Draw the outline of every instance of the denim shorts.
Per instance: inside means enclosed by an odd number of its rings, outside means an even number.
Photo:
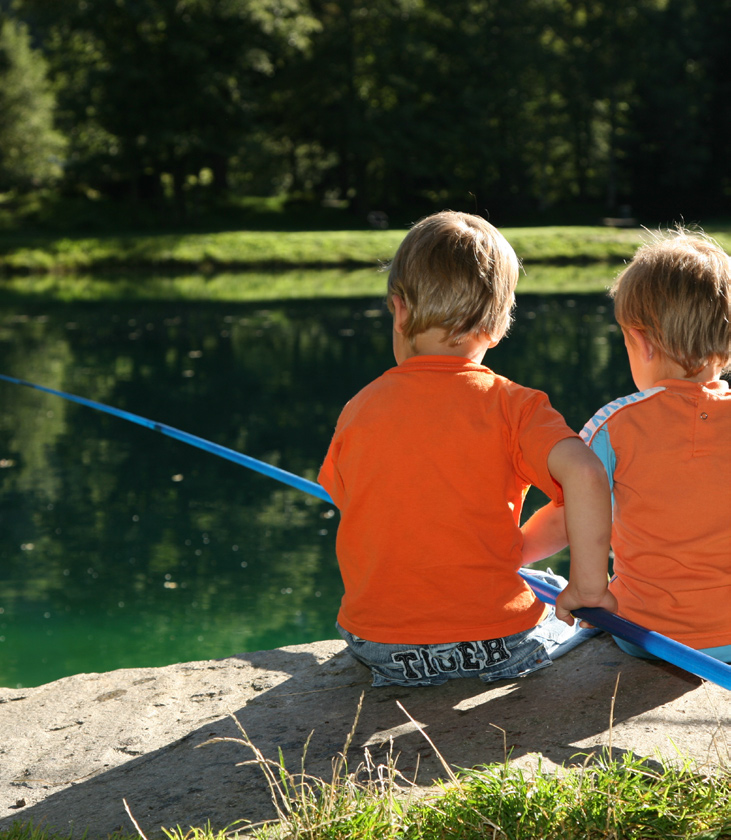
[[[549,606],[549,613],[537,626],[509,636],[487,640],[430,644],[387,644],[368,641],[352,634],[336,623],[336,628],[347,644],[352,655],[372,671],[373,686],[401,685],[406,686],[439,685],[456,678],[477,677],[486,683],[504,679],[514,679],[551,665],[552,661],[601,631],[594,628],[580,628],[577,620],[572,627],[556,618],[554,608]],[[550,572],[531,570],[531,574],[562,588],[567,584],[565,579]]]

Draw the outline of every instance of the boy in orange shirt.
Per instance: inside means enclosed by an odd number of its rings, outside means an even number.
[[[483,681],[517,677],[543,667],[582,640],[584,632],[565,623],[570,611],[581,606],[616,606],[606,583],[611,520],[609,488],[599,461],[563,421],[544,395],[502,378],[481,364],[484,354],[501,340],[509,327],[519,269],[516,254],[498,230],[478,216],[444,211],[418,222],[402,242],[390,267],[387,301],[393,316],[393,349],[397,364],[357,394],[343,409],[318,479],[342,512],[336,547],[345,591],[336,625],[353,654],[373,671],[373,685],[436,685],[455,677],[479,676]],[[528,486],[537,485],[558,504],[564,504],[572,553],[570,582],[558,599],[555,611],[540,602],[517,572],[523,563],[520,513]]]
[[[731,259],[710,239],[679,230],[642,246],[612,287],[616,319],[623,331],[633,378],[640,392],[617,400],[602,408],[582,430],[582,438],[601,458],[612,486],[614,573],[610,588],[617,599],[621,616],[724,661],[731,662],[731,479],[727,468],[731,434],[731,391],[720,375],[731,359]],[[526,563],[550,555],[567,543],[562,511],[548,504],[524,525]],[[617,645],[632,655],[652,658],[637,647],[617,638]]]

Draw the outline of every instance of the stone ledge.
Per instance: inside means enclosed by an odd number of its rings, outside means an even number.
[[[506,744],[512,763],[534,767],[539,754],[544,768],[581,761],[584,755],[607,746],[650,758],[688,756],[702,768],[731,763],[728,734],[731,721],[731,693],[666,664],[634,659],[622,653],[606,635],[589,641],[546,669],[520,680],[485,685],[477,680],[457,680],[437,688],[371,688],[368,671],[350,657],[340,640],[239,655],[221,660],[72,676],[37,688],[0,690],[0,830],[18,820],[47,825],[95,840],[118,829],[133,830],[123,799],[148,838],[161,836],[160,827],[210,825],[219,830],[240,819],[254,822],[275,816],[264,776],[256,766],[239,766],[253,756],[242,746],[225,742],[194,749],[212,737],[238,737],[233,714],[259,749],[274,760],[281,748],[289,770],[298,771],[306,738],[314,731],[307,753],[307,772],[329,780],[333,758],[342,750],[362,694],[363,706],[348,760],[352,768],[360,762],[365,746],[377,762],[384,759],[391,739],[401,772],[425,786],[445,775],[438,756],[396,703],[422,724],[444,759],[456,768],[504,761]],[[615,686],[614,723],[609,725]]]

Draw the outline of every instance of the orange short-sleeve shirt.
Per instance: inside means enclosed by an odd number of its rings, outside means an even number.
[[[342,513],[337,538],[338,559],[345,589],[337,621],[349,632],[374,642],[411,644],[482,640],[510,635],[537,625],[546,609],[516,572],[522,563],[521,508],[529,485],[536,485],[557,502],[562,502],[561,490],[548,473],[547,455],[558,441],[574,435],[544,394],[518,385],[465,358],[447,356],[416,356],[387,371],[353,398],[343,410],[318,478]]]
[[[618,601],[619,615],[694,648],[720,647],[731,644],[731,482],[727,458],[731,444],[731,390],[724,380],[702,383],[671,379],[660,381],[655,388],[619,399],[601,409],[580,434],[602,460],[610,480],[614,501],[612,544],[614,559],[611,589]]]

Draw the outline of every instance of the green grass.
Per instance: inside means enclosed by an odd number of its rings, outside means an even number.
[[[240,737],[213,739],[206,743],[233,742],[254,754],[249,764],[258,764],[270,788],[276,819],[259,825],[234,824],[222,830],[208,827],[164,827],[153,835],[171,840],[236,840],[411,840],[662,840],[729,840],[731,836],[731,773],[727,765],[705,774],[688,760],[652,761],[626,753],[614,756],[610,747],[602,752],[576,756],[572,763],[553,772],[544,769],[538,756],[537,766],[528,772],[510,763],[508,755],[503,763],[456,771],[443,763],[447,781],[423,790],[399,772],[392,750],[384,764],[376,766],[366,750],[364,761],[352,770],[348,764],[348,754],[358,717],[341,753],[335,758],[330,781],[306,774],[307,744],[298,771],[288,771],[280,754],[278,762],[266,758],[238,724]],[[17,823],[11,830],[0,832],[0,840],[71,840],[70,836]],[[116,840],[148,839],[128,808],[132,831],[113,835]]]
[[[343,760],[336,781],[326,782],[277,769],[271,774],[283,798],[279,803],[280,819],[261,827],[230,826],[224,830],[214,830],[210,826],[162,829],[167,840],[220,840],[245,837],[260,840],[434,840],[538,840],[666,840],[670,838],[721,840],[731,838],[731,778],[728,772],[700,773],[687,764],[678,767],[659,765],[628,755],[613,759],[606,754],[586,756],[583,764],[551,773],[541,769],[529,773],[506,763],[461,772],[449,783],[424,791],[414,789],[392,764],[385,768],[363,765],[351,773]],[[17,824],[14,828],[0,833],[0,840],[71,840],[71,836]],[[119,839],[145,836],[143,830],[115,835]]]
[[[235,301],[272,301],[298,299],[373,297],[385,297],[386,275],[376,267],[360,269],[297,269],[273,272],[220,272],[213,275],[195,274],[168,275],[126,271],[114,276],[85,274],[75,275],[48,273],[0,278],[0,303],[33,300],[81,301],[142,300],[152,301],[179,300],[222,302]],[[566,293],[577,294],[606,291],[619,267],[602,264],[577,266],[527,266],[519,282],[518,293]]]
[[[232,300],[365,296],[382,294],[385,280],[379,269],[390,260],[406,233],[405,228],[388,230],[253,230],[77,236],[38,231],[31,233],[8,229],[0,234],[0,294],[61,299],[166,298]],[[507,227],[503,230],[525,267],[518,292],[563,292],[578,293],[604,291],[647,234],[640,228],[615,228],[596,226]],[[731,250],[731,226],[718,226],[708,230],[727,250]]]
[[[397,248],[406,231],[321,231],[303,232],[243,231],[235,233],[123,236],[87,238],[0,235],[0,295],[3,299],[42,298],[62,300],[163,299],[234,301],[330,297],[380,296],[384,293],[385,279],[382,269]],[[639,242],[642,231],[598,228],[514,228],[505,231],[525,265],[518,293],[581,293],[605,291]],[[731,246],[731,233],[725,243]]]
[[[384,765],[374,766],[368,753],[353,773],[348,771],[347,756],[361,707],[329,782],[305,776],[304,758],[300,773],[290,775],[282,762],[267,761],[241,728],[239,742],[254,753],[254,760],[266,775],[277,809],[278,821],[250,832],[259,840],[333,840],[338,837],[353,840],[479,840],[489,837],[500,840],[597,840],[601,838],[657,840],[674,837],[691,838],[731,838],[731,775],[726,769],[708,775],[695,770],[690,760],[675,764],[650,762],[627,753],[616,759],[609,750],[582,756],[575,765],[552,772],[544,771],[539,760],[536,771],[528,772],[505,761],[500,764],[456,771],[448,766],[422,727],[409,716],[441,760],[448,781],[423,791],[399,772],[392,751]],[[184,840],[185,835],[172,833],[169,840]]]
[[[230,267],[239,269],[261,267],[374,265],[391,258],[408,229],[404,228],[385,230],[248,230],[209,232],[152,233],[87,236],[61,236],[51,233],[4,232],[0,234],[0,268],[6,272],[67,271],[93,268],[107,270],[123,267],[192,268],[216,269]],[[524,263],[556,263],[617,262],[630,257],[646,233],[640,228],[612,228],[599,226],[506,227],[502,230]],[[731,243],[731,228],[707,230],[728,248]]]
[[[426,213],[425,209],[405,212],[391,219],[391,230],[371,230],[364,216],[343,208],[325,207],[315,202],[299,202],[284,195],[269,197],[247,197],[219,206],[208,204],[192,207],[187,221],[175,224],[171,210],[140,203],[133,205],[105,200],[65,197],[43,191],[23,196],[0,192],[0,274],[43,272],[100,272],[120,269],[169,270],[181,274],[262,268],[345,267],[372,266],[391,257],[411,224]],[[631,257],[644,232],[642,228],[615,228],[597,225],[500,226],[524,263],[558,264],[620,261]],[[725,247],[731,246],[731,222],[707,220],[703,223],[708,233],[717,237]],[[599,221],[600,207],[586,208],[583,217]],[[649,229],[658,224],[642,220]],[[555,213],[545,220],[561,218]]]
[[[375,265],[392,257],[405,231],[336,231],[252,231],[85,237],[58,237],[37,234],[21,236],[6,234],[0,235],[0,271],[7,273],[106,271],[124,269],[216,272],[221,270],[296,267],[324,268],[329,266],[346,267]]]
[[[68,275],[46,274],[0,279],[0,302],[27,301],[31,300],[86,301],[136,300],[159,301],[179,300],[220,302],[235,301],[271,301],[295,299],[337,298],[385,296],[385,276],[374,268],[348,271],[342,269],[296,270],[268,273],[257,271],[242,273],[221,272],[211,276],[198,274],[176,276],[126,272],[113,277],[106,275]]]
[[[307,777],[305,773],[289,774],[280,767],[272,767],[272,779],[284,798],[279,803],[279,819],[268,824],[251,827],[235,824],[219,831],[209,826],[161,829],[166,840],[220,840],[242,838],[261,840],[483,840],[667,840],[728,840],[731,836],[731,780],[727,770],[705,775],[686,763],[679,766],[658,765],[627,754],[615,759],[606,754],[585,756],[582,764],[551,773],[540,768],[528,773],[505,763],[459,772],[452,781],[425,791],[414,789],[392,764],[384,768],[362,765],[351,773],[344,759],[338,766],[339,777],[330,783]],[[0,840],[72,840],[71,836],[20,824],[0,834]],[[113,835],[118,840],[147,837],[143,830]]]
[[[505,766],[483,768],[466,773],[439,798],[412,811],[409,820],[418,828],[415,837],[477,840],[487,835],[514,840],[565,838],[588,840],[603,838],[657,840],[673,837],[704,838],[731,836],[731,805],[729,801],[728,778],[725,774],[712,776],[696,773],[689,767],[655,769],[651,764],[631,756],[624,756],[616,761],[602,754],[588,759],[586,765],[553,775],[541,772],[525,774]]]
[[[238,270],[377,266],[391,259],[407,230],[297,231],[242,231],[236,232],[126,235],[90,237],[57,237],[46,234],[24,235],[7,233],[0,235],[0,271],[6,274],[104,272],[135,269],[211,274],[226,270]],[[632,256],[643,235],[640,229],[617,229],[597,227],[551,227],[547,228],[506,228],[504,232],[524,264],[555,264],[618,263]],[[717,232],[718,238],[731,245],[731,234]]]

